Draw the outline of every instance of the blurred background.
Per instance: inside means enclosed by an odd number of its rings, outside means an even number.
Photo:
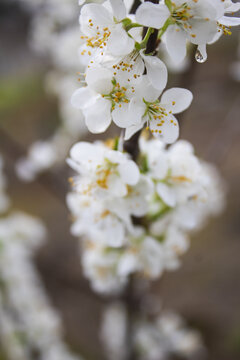
[[[66,340],[72,349],[89,359],[103,360],[104,356],[98,335],[102,312],[109,300],[93,293],[82,275],[77,240],[70,235],[70,217],[65,202],[65,196],[69,188],[68,182],[69,172],[63,157],[53,168],[41,174],[32,182],[23,182],[17,177],[15,169],[16,162],[27,154],[29,146],[36,141],[50,138],[62,122],[59,106],[59,98],[46,90],[46,75],[54,66],[48,49],[42,53],[33,48],[32,32],[34,19],[41,8],[32,6],[31,1],[20,1],[0,0],[0,151],[5,160],[5,170],[8,181],[8,192],[12,201],[12,207],[26,211],[43,219],[49,229],[48,242],[38,251],[35,261],[38,270],[52,303],[62,316]],[[185,318],[189,324],[200,330],[209,353],[208,360],[240,360],[240,202],[240,164],[239,160],[240,148],[240,88],[238,68],[238,35],[236,29],[230,37],[223,36],[220,41],[208,47],[208,61],[203,65],[191,60],[184,71],[170,75],[169,87],[174,86],[186,87],[194,93],[193,105],[180,118],[181,138],[189,140],[195,147],[198,156],[217,165],[227,184],[227,205],[223,214],[215,219],[211,219],[205,229],[192,236],[191,248],[183,258],[181,270],[171,273],[165,273],[163,277],[152,285],[152,291],[166,308],[175,310]],[[69,70],[74,82],[78,86],[78,77],[75,70]],[[78,27],[78,6],[76,12],[73,26]],[[78,138],[86,138],[84,127]],[[118,130],[111,128],[106,137]],[[41,39],[47,45],[48,37]],[[88,139],[96,138],[88,135]]]

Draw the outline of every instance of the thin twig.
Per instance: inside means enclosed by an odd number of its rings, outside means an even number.
[[[134,284],[135,286],[134,276],[131,276],[129,280],[128,286],[124,294],[122,299],[125,303],[128,317],[127,330],[126,338],[127,354],[127,360],[137,360],[138,357],[134,348],[134,327],[135,319],[140,311],[140,303],[141,299],[139,293],[137,296],[135,289]],[[141,133],[141,129],[129,140],[124,142],[124,150],[130,154],[133,160],[137,160],[139,153],[139,138]],[[154,29],[154,31],[150,36],[147,44],[145,54],[153,53],[154,54],[158,45],[157,40],[158,31]],[[145,0],[156,4],[160,2],[157,0]],[[144,27],[143,38],[147,32],[147,28]],[[135,9],[136,4],[140,1],[135,1],[133,8]]]

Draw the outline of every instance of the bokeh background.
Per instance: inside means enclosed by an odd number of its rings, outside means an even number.
[[[208,49],[208,60],[205,64],[192,63],[186,72],[170,77],[169,85],[187,87],[195,94],[192,106],[180,117],[181,138],[191,141],[200,157],[217,165],[227,185],[227,204],[224,213],[216,219],[211,219],[204,230],[192,236],[191,248],[183,258],[181,270],[171,273],[165,273],[161,280],[152,284],[152,290],[167,309],[177,310],[191,325],[200,330],[209,352],[208,360],[240,360],[240,178],[240,83],[232,76],[231,65],[237,58],[238,35],[235,30],[232,36],[223,38]],[[0,1],[0,151],[5,160],[5,168],[8,180],[8,191],[12,201],[12,207],[26,211],[43,219],[47,225],[49,232],[48,241],[40,250],[36,257],[36,265],[53,305],[57,308],[63,318],[66,340],[74,351],[84,354],[88,360],[104,360],[103,350],[98,337],[99,327],[102,312],[109,300],[98,296],[91,291],[88,283],[82,276],[77,240],[69,234],[70,218],[65,202],[65,195],[69,188],[68,181],[69,172],[64,162],[45,174],[40,175],[33,183],[22,183],[16,176],[14,167],[17,160],[26,153],[29,145],[35,140],[49,138],[60,122],[57,100],[47,94],[44,88],[44,77],[50,66],[48,59],[36,55],[29,45],[31,13],[19,5],[19,1]],[[116,130],[110,128],[110,133]]]

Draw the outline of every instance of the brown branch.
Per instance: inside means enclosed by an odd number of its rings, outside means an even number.
[[[137,161],[136,160],[139,154],[139,143],[138,145],[140,134],[141,134],[141,130],[140,129],[137,133],[132,136],[130,140],[125,141],[123,146],[124,150],[130,154],[133,160]],[[146,54],[155,53],[158,43],[157,38],[158,34],[158,30],[154,30],[154,31],[150,36],[148,41],[147,44],[145,52]],[[159,0],[144,0],[150,2],[151,2],[155,4],[159,4]],[[143,33],[143,37],[144,37],[146,33],[148,28],[144,28]],[[135,1],[133,8],[134,8],[139,1]]]
[[[136,294],[135,287],[135,281],[134,276],[131,276],[127,287],[122,299],[125,304],[128,318],[126,340],[126,344],[128,351],[127,360],[137,360],[138,356],[135,350],[134,345],[134,324],[136,318],[140,312],[140,308],[141,294]],[[134,161],[136,161],[138,157],[139,153],[139,139],[141,132],[141,130],[132,136],[128,141],[125,141],[123,146],[125,151],[129,153]],[[145,53],[148,54],[152,53],[154,54],[158,45],[157,40],[158,31],[156,29],[150,36],[147,44]],[[157,4],[160,2],[157,0],[144,0]],[[144,37],[148,29],[144,27],[143,36]],[[135,0],[134,6],[139,2]],[[134,224],[136,219],[133,219]]]

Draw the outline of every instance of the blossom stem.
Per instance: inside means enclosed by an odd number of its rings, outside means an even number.
[[[172,24],[172,19],[169,17],[166,21],[162,28],[159,30],[158,35],[158,39],[160,40],[163,35],[166,31],[168,27],[168,26]]]
[[[136,46],[137,50],[140,50],[145,48],[148,42],[150,37],[154,31],[154,29],[152,28],[148,28],[143,40],[140,44],[136,43]]]
[[[125,293],[124,300],[126,306],[128,318],[127,327],[127,335],[126,333],[127,342],[126,344],[128,349],[127,360],[137,360],[138,357],[134,348],[134,324],[136,316],[140,310],[140,304],[141,296],[138,294],[136,294],[135,286],[135,280],[133,276],[129,280],[128,288],[127,288]],[[154,53],[156,49],[157,45],[158,30],[155,30],[151,28],[145,28],[143,32],[144,36],[143,40],[140,46],[145,45],[141,49],[146,47],[145,54]],[[139,155],[139,139],[141,132],[141,130],[132,136],[130,140],[124,142],[123,146],[124,150],[128,152],[132,157],[132,159],[136,161]],[[144,0],[154,3],[159,3],[159,0]]]
[[[171,0],[165,0],[165,4],[168,8],[171,13],[172,10],[172,4]]]
[[[141,27],[143,26],[137,23],[132,23],[130,24],[125,27],[126,31],[128,31],[133,28],[140,27]]]

